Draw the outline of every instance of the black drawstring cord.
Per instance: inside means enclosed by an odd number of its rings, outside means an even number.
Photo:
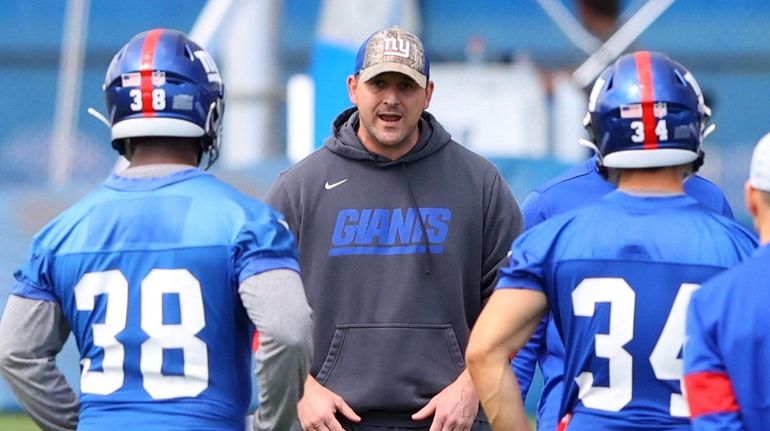
[[[428,275],[431,273],[430,268],[431,257],[430,244],[428,239],[427,230],[421,214],[419,205],[412,187],[410,179],[406,169],[406,163],[401,163],[402,169],[405,175],[411,198],[416,210],[419,222],[422,232],[423,243],[426,249],[424,257],[425,269],[425,274]]]

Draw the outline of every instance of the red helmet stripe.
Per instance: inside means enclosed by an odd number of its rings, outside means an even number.
[[[656,132],[656,120],[654,114],[654,108],[655,98],[652,75],[651,57],[649,51],[642,51],[635,54],[635,59],[639,81],[642,111],[642,119],[644,131],[644,149],[653,149],[658,148],[658,138]]]
[[[142,115],[145,117],[152,117],[156,114],[153,108],[153,101],[152,96],[153,88],[152,77],[155,53],[158,42],[163,31],[162,29],[156,29],[148,32],[142,47],[140,66],[141,82],[142,106]]]

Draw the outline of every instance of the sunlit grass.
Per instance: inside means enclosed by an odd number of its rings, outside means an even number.
[[[24,413],[0,413],[0,430],[17,431],[38,431],[40,430],[28,416]]]

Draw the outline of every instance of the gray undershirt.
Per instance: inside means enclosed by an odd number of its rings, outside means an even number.
[[[260,332],[261,348],[254,354],[259,392],[260,406],[254,415],[253,430],[288,430],[296,416],[296,405],[302,394],[304,382],[308,374],[312,353],[312,313],[307,302],[300,276],[295,271],[280,269],[265,272],[251,277],[241,283],[238,291],[248,315]],[[36,300],[10,295],[0,325],[0,370],[22,406],[43,430],[75,430],[78,419],[78,398],[56,365],[55,358],[69,335],[70,329],[57,302]]]
[[[312,312],[305,295],[305,291],[299,274],[290,270],[274,270],[248,278],[241,283],[239,293],[250,318],[260,332],[261,347],[254,355],[256,363],[256,374],[260,389],[258,410],[254,414],[254,430],[265,431],[289,430],[296,417],[297,403],[301,397],[311,363],[313,350],[312,341]]]
[[[69,324],[63,317],[59,304],[55,302],[29,299],[12,295],[8,299],[0,325],[0,370],[21,405],[41,429],[54,431],[75,430],[78,422],[78,398],[56,365],[56,355],[62,348],[70,332]]]

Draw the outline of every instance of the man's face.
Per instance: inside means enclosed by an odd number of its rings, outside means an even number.
[[[358,107],[360,123],[358,135],[365,147],[370,151],[394,160],[405,154],[417,143],[419,136],[418,122],[422,113],[429,105],[433,89],[433,83],[429,82],[425,89],[421,88],[408,76],[395,72],[387,72],[378,75],[366,82],[361,82],[355,75],[348,78],[349,99]]]

